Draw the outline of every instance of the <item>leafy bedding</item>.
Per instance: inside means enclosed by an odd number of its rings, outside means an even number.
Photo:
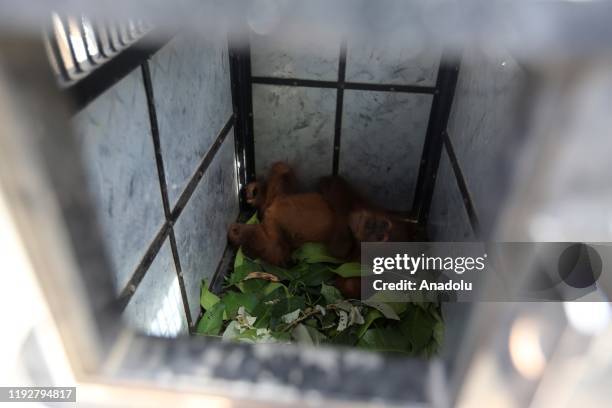
[[[339,290],[331,285],[336,276],[348,277],[361,276],[360,263],[345,263],[328,255],[323,245],[310,243],[293,252],[294,266],[287,269],[274,266],[259,260],[247,259],[239,248],[236,256],[232,273],[227,277],[223,294],[218,296],[209,291],[206,280],[202,282],[201,303],[204,313],[197,326],[196,332],[203,335],[220,336],[224,339],[255,343],[294,342],[312,345],[329,344],[352,346],[383,352],[390,352],[429,357],[437,352],[442,341],[444,327],[438,303],[385,303],[355,299],[344,299]],[[258,222],[255,216],[248,223]]]

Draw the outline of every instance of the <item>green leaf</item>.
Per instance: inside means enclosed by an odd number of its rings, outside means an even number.
[[[249,279],[241,282],[236,285],[240,290],[241,292],[246,293],[250,293],[261,294],[268,285],[271,282],[259,279]]]
[[[243,265],[245,260],[246,259],[244,255],[241,247],[238,248],[234,261],[234,269],[235,269]]]
[[[444,334],[444,324],[439,321],[435,323],[433,330],[433,337],[438,346],[440,346],[443,344]]]
[[[378,310],[383,314],[385,318],[395,320],[400,320],[400,318],[393,308],[388,304],[382,302],[364,301],[363,303],[366,305]]]
[[[241,260],[238,260],[238,254],[235,261],[233,273],[229,277],[228,286],[235,285],[244,280],[249,273],[261,271],[262,267],[257,263],[243,256]],[[239,249],[239,254],[241,254],[241,249]]]
[[[227,318],[232,319],[237,315],[238,309],[242,306],[251,314],[259,302],[258,296],[252,293],[243,293],[235,292],[231,291],[226,293],[223,297],[222,302],[226,305],[226,310]]]
[[[337,317],[336,313],[330,312],[323,315],[317,315],[318,320],[320,321],[320,325],[321,329],[328,329],[337,326],[336,319],[337,321]]]
[[[337,268],[331,270],[335,273],[345,278],[354,277],[361,277],[361,264],[356,262],[352,262],[350,263],[345,263],[341,265]]]
[[[216,304],[220,301],[220,298],[211,292],[210,292],[208,288],[207,281],[203,279],[201,289],[200,304],[204,310],[209,310]]]
[[[262,292],[265,296],[271,293],[280,288],[284,291],[286,296],[288,296],[288,290],[286,286],[278,282],[268,282],[268,286],[264,287]]]
[[[225,310],[225,306],[221,301],[213,306],[210,310],[206,311],[199,322],[196,328],[196,332],[200,334],[213,335],[218,335],[223,324],[223,315]]]
[[[295,297],[283,298],[278,302],[272,305],[271,312],[272,317],[280,318],[280,317],[296,310],[297,309],[305,309],[305,301],[303,297],[299,296],[293,296]]]
[[[333,330],[331,331],[330,336],[333,336],[328,342],[332,344],[346,346],[355,346],[358,340],[356,333],[355,327],[350,327],[343,331],[338,333],[337,331]]]
[[[410,342],[406,339],[401,331],[396,328],[381,328],[377,329],[370,329],[365,332],[358,342],[358,346],[369,350],[383,352],[390,352],[409,353],[412,351]]]
[[[317,286],[328,280],[334,276],[333,272],[330,269],[327,265],[323,264],[309,264],[305,271],[297,278],[301,282],[307,286]]]
[[[319,345],[327,339],[327,337],[315,328],[302,324],[298,324],[292,331],[291,335],[297,342],[301,344],[312,345]]]
[[[434,318],[420,308],[416,307],[403,318],[398,327],[407,339],[411,342],[414,352],[419,352],[433,339],[433,331],[435,323],[435,318]]]
[[[298,262],[315,263],[323,262],[340,264],[344,262],[328,254],[324,244],[318,243],[305,243],[292,254],[294,260]]]
[[[367,312],[364,323],[358,330],[357,335],[360,339],[364,334],[367,331],[374,321],[378,319],[383,317],[383,315],[379,310],[375,309],[371,309]]]
[[[399,302],[389,302],[388,305],[394,310],[397,315],[400,315],[407,310],[408,306],[408,303],[404,302],[403,303]]]
[[[280,288],[282,288],[286,294],[288,293],[287,289],[282,283],[276,282],[272,282],[264,280],[258,279],[252,279],[240,282],[236,285],[241,292],[255,294],[261,297],[261,295],[267,295]]]
[[[344,299],[343,298],[339,290],[333,286],[327,285],[323,283],[321,286],[321,294],[324,298],[327,304],[332,304],[340,301]]]
[[[258,317],[254,327],[263,328],[269,327],[272,317],[272,311],[274,306],[279,303],[288,296],[286,287],[282,286],[272,291],[263,297],[253,311],[252,315]]]
[[[255,212],[247,222],[246,220],[246,224],[250,224],[248,225],[255,224],[259,224],[260,222],[258,218],[257,212]]]
[[[290,270],[283,268],[261,261],[261,266],[264,271],[272,274],[276,276],[281,280],[292,280],[295,276]]]
[[[231,321],[228,325],[224,331],[222,335],[223,340],[233,340],[238,338],[240,334],[240,325],[239,323],[235,321]]]

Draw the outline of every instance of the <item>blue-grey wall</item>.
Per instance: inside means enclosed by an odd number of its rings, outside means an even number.
[[[164,163],[170,204],[174,205],[203,156],[208,150],[219,132],[232,113],[232,107],[227,40],[222,36],[218,38],[205,37],[195,34],[185,34],[177,37],[162,49],[152,58],[150,63],[160,134],[161,147],[164,154]]]
[[[339,173],[354,184],[360,186],[363,194],[378,205],[389,210],[406,211],[412,207],[413,199],[432,100],[432,96],[413,94],[347,90],[344,96],[345,107],[343,111],[342,130],[342,140],[340,150]]]
[[[345,90],[342,108],[338,172],[356,185],[377,204],[391,210],[406,211],[411,209],[432,100],[432,96],[404,93]],[[302,87],[279,85],[257,84],[253,86],[253,95],[256,174],[264,178],[272,162],[286,160],[295,167],[304,188],[313,189],[319,177],[332,174],[333,166],[337,92],[335,88]],[[334,81],[339,80],[340,38],[299,35],[299,40],[292,28],[285,24],[265,35],[251,34],[252,75],[262,77]],[[414,45],[397,47],[389,51],[389,44],[368,44],[359,39],[347,41],[346,68],[346,81],[374,84],[435,86],[440,53],[430,49],[415,49]]]
[[[98,210],[97,214],[112,265],[114,281],[118,292],[124,288],[148,247],[150,241],[165,221],[158,178],[142,73],[138,68],[94,101],[74,118],[74,127],[81,145],[89,183]]]
[[[212,278],[225,249],[227,226],[238,217],[237,181],[235,164],[233,130],[228,134],[202,177],[198,177],[197,169],[225,125],[232,117],[232,108],[227,41],[226,35],[201,37],[195,34],[181,33],[175,37],[149,60],[154,107],[159,129],[159,141],[170,211],[174,210],[178,200],[190,181],[198,182],[193,193],[130,299],[124,312],[125,321],[134,328],[153,335],[174,336],[188,331],[187,321],[196,322],[199,312],[200,280]],[[117,293],[124,291],[133,283],[133,274],[162,227],[167,221],[162,202],[162,189],[160,183],[142,70],[137,68],[75,116],[74,128],[79,138],[85,158],[90,189],[97,205],[97,217],[105,239]],[[176,238],[176,258],[172,254],[171,236]]]
[[[451,163],[448,146],[443,149],[435,185],[428,223],[428,232],[430,240],[446,242],[487,240],[494,228],[495,218],[503,204],[503,193],[509,149],[517,135],[516,123],[518,105],[524,73],[509,55],[499,51],[486,53],[481,50],[469,49],[464,52],[455,95],[447,129],[451,148],[456,158],[455,166]],[[446,322],[444,347],[441,355],[450,376],[462,375],[453,371],[460,369],[461,351],[465,349],[462,341],[469,324],[472,303],[444,303],[441,308]],[[480,231],[476,232],[469,217],[464,195],[459,187],[459,179],[464,181],[467,191],[467,198],[471,201]]]
[[[329,89],[262,85],[254,84],[253,89],[253,98],[256,174],[261,177],[266,175],[271,164],[280,160],[286,161],[294,166],[299,179],[305,188],[315,188],[317,178],[331,174],[333,154],[334,126],[336,99],[336,90]]]
[[[512,152],[511,148],[514,142],[520,140],[517,128],[518,109],[520,109],[521,85],[525,79],[524,73],[511,56],[499,50],[486,52],[474,49],[467,49],[464,53],[452,108],[447,129],[461,175],[457,175],[446,166],[444,154],[437,178],[429,223],[429,232],[433,240],[442,241],[457,241],[470,240],[470,233],[461,231],[469,224],[465,208],[458,199],[457,188],[449,186],[448,177],[463,176],[481,229],[482,238],[488,238],[495,228],[495,222],[502,205],[508,167]]]

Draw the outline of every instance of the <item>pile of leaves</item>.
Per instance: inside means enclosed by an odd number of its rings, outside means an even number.
[[[361,275],[360,263],[345,263],[328,255],[323,245],[308,242],[293,253],[294,266],[290,268],[280,268],[262,261],[248,259],[239,248],[236,256],[232,273],[226,278],[223,292],[220,297],[209,291],[207,282],[203,280],[200,301],[204,311],[196,330],[199,335],[220,336],[224,339],[256,343],[267,342],[294,342],[312,345],[329,344],[355,346],[371,350],[429,357],[437,352],[442,341],[444,327],[438,303],[384,303],[371,300],[345,299],[332,284],[336,276],[352,277]],[[254,216],[249,223],[258,222]]]

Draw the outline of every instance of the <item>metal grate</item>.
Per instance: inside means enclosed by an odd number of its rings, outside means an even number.
[[[111,21],[93,21],[83,15],[73,16],[75,15],[66,16],[52,13],[49,27],[44,34],[44,39],[50,64],[61,85],[68,86],[87,75],[141,38],[151,30],[151,24],[141,19],[129,19],[121,22]]]

